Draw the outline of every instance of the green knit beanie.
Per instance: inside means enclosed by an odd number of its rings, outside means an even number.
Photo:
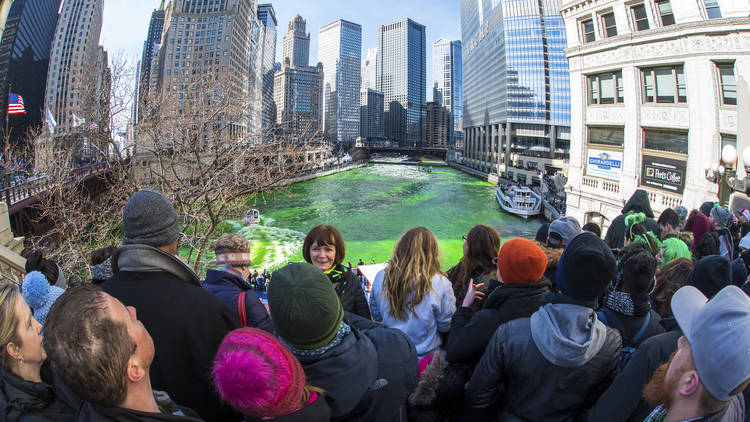
[[[274,272],[268,286],[268,295],[270,315],[276,334],[296,348],[306,350],[318,349],[327,345],[334,339],[343,319],[343,308],[329,278],[319,269],[307,263],[291,263]]]

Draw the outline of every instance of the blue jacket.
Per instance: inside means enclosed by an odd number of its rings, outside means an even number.
[[[273,334],[273,327],[268,313],[265,307],[249,284],[236,275],[224,271],[207,269],[206,278],[203,285],[209,291],[215,295],[230,308],[239,319],[238,304],[239,294],[245,290],[245,305],[247,320],[247,326],[264,330]]]

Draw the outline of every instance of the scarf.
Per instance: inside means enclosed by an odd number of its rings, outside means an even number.
[[[349,325],[342,321],[338,331],[335,337],[329,344],[318,349],[305,350],[303,349],[298,349],[288,343],[282,338],[281,339],[295,356],[310,357],[319,356],[336,346],[339,345],[345,336],[352,332]]]
[[[606,302],[606,307],[617,313],[628,316],[634,316],[638,317],[646,315],[651,309],[647,294],[643,293],[638,293],[632,294],[614,290],[609,293]]]

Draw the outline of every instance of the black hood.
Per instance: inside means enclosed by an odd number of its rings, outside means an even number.
[[[643,212],[647,218],[654,218],[654,214],[651,207],[649,198],[648,193],[644,190],[638,188],[633,194],[622,209],[622,213],[625,214],[629,212]]]
[[[535,283],[511,284],[501,284],[495,289],[492,292],[484,305],[484,308],[500,308],[503,303],[510,298],[517,299],[529,299],[536,298],[540,299],[551,289],[551,283],[547,278],[543,278]]]

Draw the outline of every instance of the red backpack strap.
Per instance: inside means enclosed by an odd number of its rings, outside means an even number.
[[[242,291],[238,297],[238,304],[237,306],[240,323],[240,326],[243,327],[247,326],[247,318],[246,313],[245,300],[246,292]]]

